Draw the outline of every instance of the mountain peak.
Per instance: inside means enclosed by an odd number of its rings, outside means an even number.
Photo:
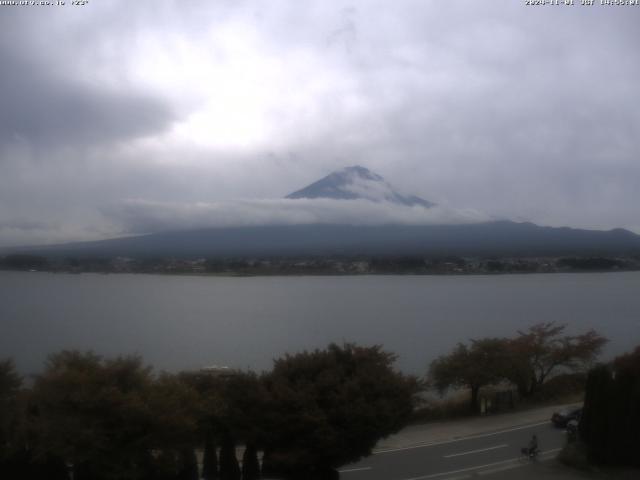
[[[285,197],[289,199],[312,198],[323,198],[345,200],[363,199],[378,202],[384,201],[407,206],[419,205],[428,208],[432,207],[436,204],[413,195],[405,196],[395,191],[391,185],[385,181],[383,177],[362,166],[354,165],[334,172],[300,190],[293,192]]]
[[[353,175],[370,180],[379,181],[384,181],[383,177],[372,172],[368,169],[358,165],[347,167],[334,173],[338,174],[347,175]]]

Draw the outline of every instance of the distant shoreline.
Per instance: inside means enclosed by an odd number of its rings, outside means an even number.
[[[391,272],[364,272],[360,273],[338,272],[255,272],[251,273],[243,272],[179,272],[157,271],[94,271],[90,270],[82,271],[54,270],[32,270],[0,268],[0,272],[25,273],[47,273],[57,275],[79,275],[83,274],[96,275],[148,275],[196,277],[241,278],[274,277],[339,277],[402,276],[432,277],[497,276],[522,275],[583,274],[627,273],[640,272],[640,268],[628,269],[620,269],[541,271],[528,272],[524,271],[488,272],[411,272],[404,271]]]

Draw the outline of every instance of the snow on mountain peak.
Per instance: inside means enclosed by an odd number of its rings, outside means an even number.
[[[413,195],[406,196],[396,192],[390,184],[381,176],[361,166],[351,166],[332,173],[300,190],[293,192],[285,197],[289,199],[312,198],[324,198],[346,200],[364,199],[376,202],[389,202],[409,206],[417,205],[427,208],[435,206],[433,203]]]

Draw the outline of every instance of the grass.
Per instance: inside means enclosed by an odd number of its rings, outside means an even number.
[[[514,412],[527,410],[552,405],[578,403],[582,402],[584,398],[584,389],[586,378],[585,374],[565,374],[554,377],[544,384],[542,388],[532,396],[527,398],[518,398],[514,391],[514,403],[513,408],[504,407],[498,410],[494,409],[491,413]],[[469,408],[470,394],[467,389],[459,389],[442,396],[433,391],[425,391],[423,396],[422,403],[414,412],[410,421],[411,424],[418,424],[436,421],[451,420],[477,416]],[[482,389],[479,396],[493,399],[497,392],[508,390],[510,386],[490,386]]]
[[[581,441],[577,440],[576,441],[568,442],[560,452],[557,458],[559,462],[567,466],[581,470],[592,470],[593,468],[589,462],[587,457],[586,446]]]

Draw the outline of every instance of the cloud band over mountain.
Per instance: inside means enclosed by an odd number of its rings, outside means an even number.
[[[283,206],[284,213],[256,199],[253,207],[234,199],[278,198],[345,165],[367,165],[404,191],[433,202],[478,209],[500,218],[525,219],[540,225],[598,229],[624,228],[640,233],[638,138],[640,134],[640,96],[636,85],[640,74],[638,7],[576,6],[569,8],[530,8],[512,0],[426,2],[415,0],[353,0],[345,4],[320,0],[224,1],[190,1],[158,0],[151,9],[146,2],[90,2],[86,7],[1,8],[0,27],[0,247],[112,238],[125,232],[192,223],[195,215],[206,219],[206,224],[240,222],[247,211],[250,219],[331,218],[366,221],[369,210],[325,213],[324,207]],[[384,189],[364,188],[357,182],[348,188],[350,194],[388,197]],[[405,213],[381,214],[383,218],[432,218],[437,212]],[[226,204],[235,213],[223,214],[215,206]],[[135,216],[148,223],[140,226],[129,225]],[[158,220],[160,210],[174,218]],[[130,206],[128,199],[147,199]]]
[[[201,202],[193,203],[163,202],[138,199],[131,199],[104,209],[103,213],[127,233],[136,234],[202,228],[272,225],[317,224],[380,225],[396,224],[401,225],[430,225],[465,224],[483,222],[493,220],[487,215],[471,209],[467,210],[454,209],[443,205],[427,208],[420,206],[407,206],[384,202],[375,202],[361,199],[349,200],[319,199],[272,199],[206,203]]]

